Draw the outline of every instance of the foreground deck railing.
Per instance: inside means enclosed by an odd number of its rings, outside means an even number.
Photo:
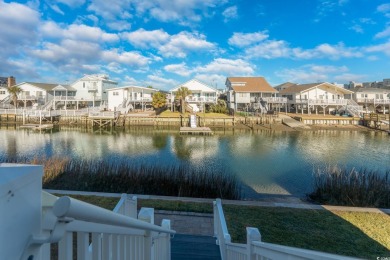
[[[46,260],[53,259],[67,260],[76,259],[96,260],[103,259],[132,259],[136,260],[149,259],[157,259],[166,260],[170,259],[170,236],[176,232],[171,230],[169,220],[163,220],[161,226],[154,225],[154,210],[150,208],[141,208],[138,218],[133,218],[136,214],[136,200],[124,194],[115,208],[116,213],[66,196],[59,198],[42,191],[42,178],[43,170],[42,166],[7,164],[0,164],[0,190],[5,192],[0,197],[0,207],[7,210],[2,211],[2,220],[0,224],[0,259]]]
[[[339,260],[356,259],[348,257],[315,251],[291,247],[268,243],[262,242],[260,233],[257,228],[249,227],[246,228],[247,234],[247,244],[232,243],[227,227],[222,207],[221,200],[217,199],[213,204],[214,210],[214,234],[220,247],[221,255],[222,260],[241,260],[264,259],[314,259]]]

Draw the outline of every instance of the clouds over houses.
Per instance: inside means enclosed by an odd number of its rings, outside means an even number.
[[[183,31],[177,34],[171,35],[161,29],[151,31],[147,31],[142,29],[132,32],[123,33],[122,36],[126,41],[127,40],[135,47],[146,49],[157,49],[159,54],[165,57],[175,57],[182,58],[186,57],[188,53],[193,52],[205,51],[206,52],[214,50],[216,48],[215,44],[207,41],[205,35],[194,32]]]

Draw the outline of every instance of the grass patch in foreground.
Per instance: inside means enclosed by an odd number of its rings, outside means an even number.
[[[364,258],[375,258],[378,256],[388,256],[390,253],[390,216],[385,214],[375,213],[349,212],[337,212],[337,214],[324,210],[315,210],[259,207],[245,207],[241,206],[225,205],[224,210],[229,231],[233,241],[242,243],[246,241],[245,227],[251,226],[256,227],[260,230],[263,242],[267,242],[343,255]],[[377,240],[380,236],[381,240]]]
[[[373,258],[390,255],[390,215],[375,213],[356,212],[316,210],[259,207],[228,205],[223,206],[229,232],[232,237],[233,242],[245,243],[246,239],[245,227],[257,227],[262,235],[262,241],[296,247],[361,258]],[[138,207],[150,207],[165,210],[212,213],[212,203],[201,203],[174,201],[152,200],[138,199]],[[79,196],[71,195],[71,197],[81,200],[112,210],[120,198],[106,198],[94,196]]]

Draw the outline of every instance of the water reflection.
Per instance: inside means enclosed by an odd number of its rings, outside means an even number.
[[[237,175],[248,188],[245,191],[248,196],[255,197],[259,194],[289,194],[301,196],[310,191],[311,187],[313,169],[324,164],[358,167],[366,167],[371,170],[378,170],[383,171],[390,168],[390,138],[384,134],[372,132],[338,131],[275,132],[265,131],[252,132],[248,131],[219,131],[213,136],[179,136],[177,129],[169,129],[157,130],[153,128],[136,128],[109,131],[99,130],[74,129],[66,127],[48,132],[34,132],[30,130],[20,130],[2,127],[0,131],[0,159],[17,157],[22,158],[31,158],[35,156],[63,156],[78,157],[86,159],[101,159],[130,160],[134,162],[158,165],[189,164],[193,167],[204,167],[210,169],[223,169]]]

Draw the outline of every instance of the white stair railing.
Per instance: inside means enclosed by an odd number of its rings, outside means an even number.
[[[77,234],[77,259],[163,259],[161,260],[170,259],[170,234],[176,233],[170,227],[170,220],[164,220],[161,226],[154,225],[154,209],[142,208],[138,219],[126,215],[136,215],[136,203],[133,198],[127,198],[127,195],[122,195],[122,198],[114,209],[117,213],[83,202],[65,196],[56,200],[50,211],[46,210],[46,214],[43,228],[47,234],[58,234],[55,236],[51,235],[47,238],[43,240],[33,239],[30,244],[49,243],[58,242],[58,253],[59,259],[73,259],[73,234]],[[50,255],[49,247],[45,246],[45,256]]]
[[[271,260],[284,259],[313,259],[340,260],[357,259],[338,255],[303,249],[262,242],[260,233],[257,228],[249,227],[246,228],[247,234],[247,244],[232,243],[228,232],[222,207],[221,199],[217,199],[213,204],[214,210],[214,235],[217,239],[217,243],[220,247],[221,257],[222,260],[240,260],[263,259]]]
[[[169,220],[163,220],[162,226],[154,225],[154,209],[142,208],[137,219],[126,215],[137,208],[133,199],[123,195],[120,202],[116,209],[120,214],[65,196],[60,198],[42,191],[42,183],[43,167],[39,166],[8,164],[0,164],[0,190],[7,191],[0,198],[0,206],[8,210],[2,212],[2,221],[0,221],[0,245],[1,259],[20,259],[49,260],[54,249],[51,244],[58,243],[58,259],[84,259],[88,260],[101,259],[107,260],[116,259],[153,260],[157,259],[170,260],[170,236],[176,232],[171,230]]]

